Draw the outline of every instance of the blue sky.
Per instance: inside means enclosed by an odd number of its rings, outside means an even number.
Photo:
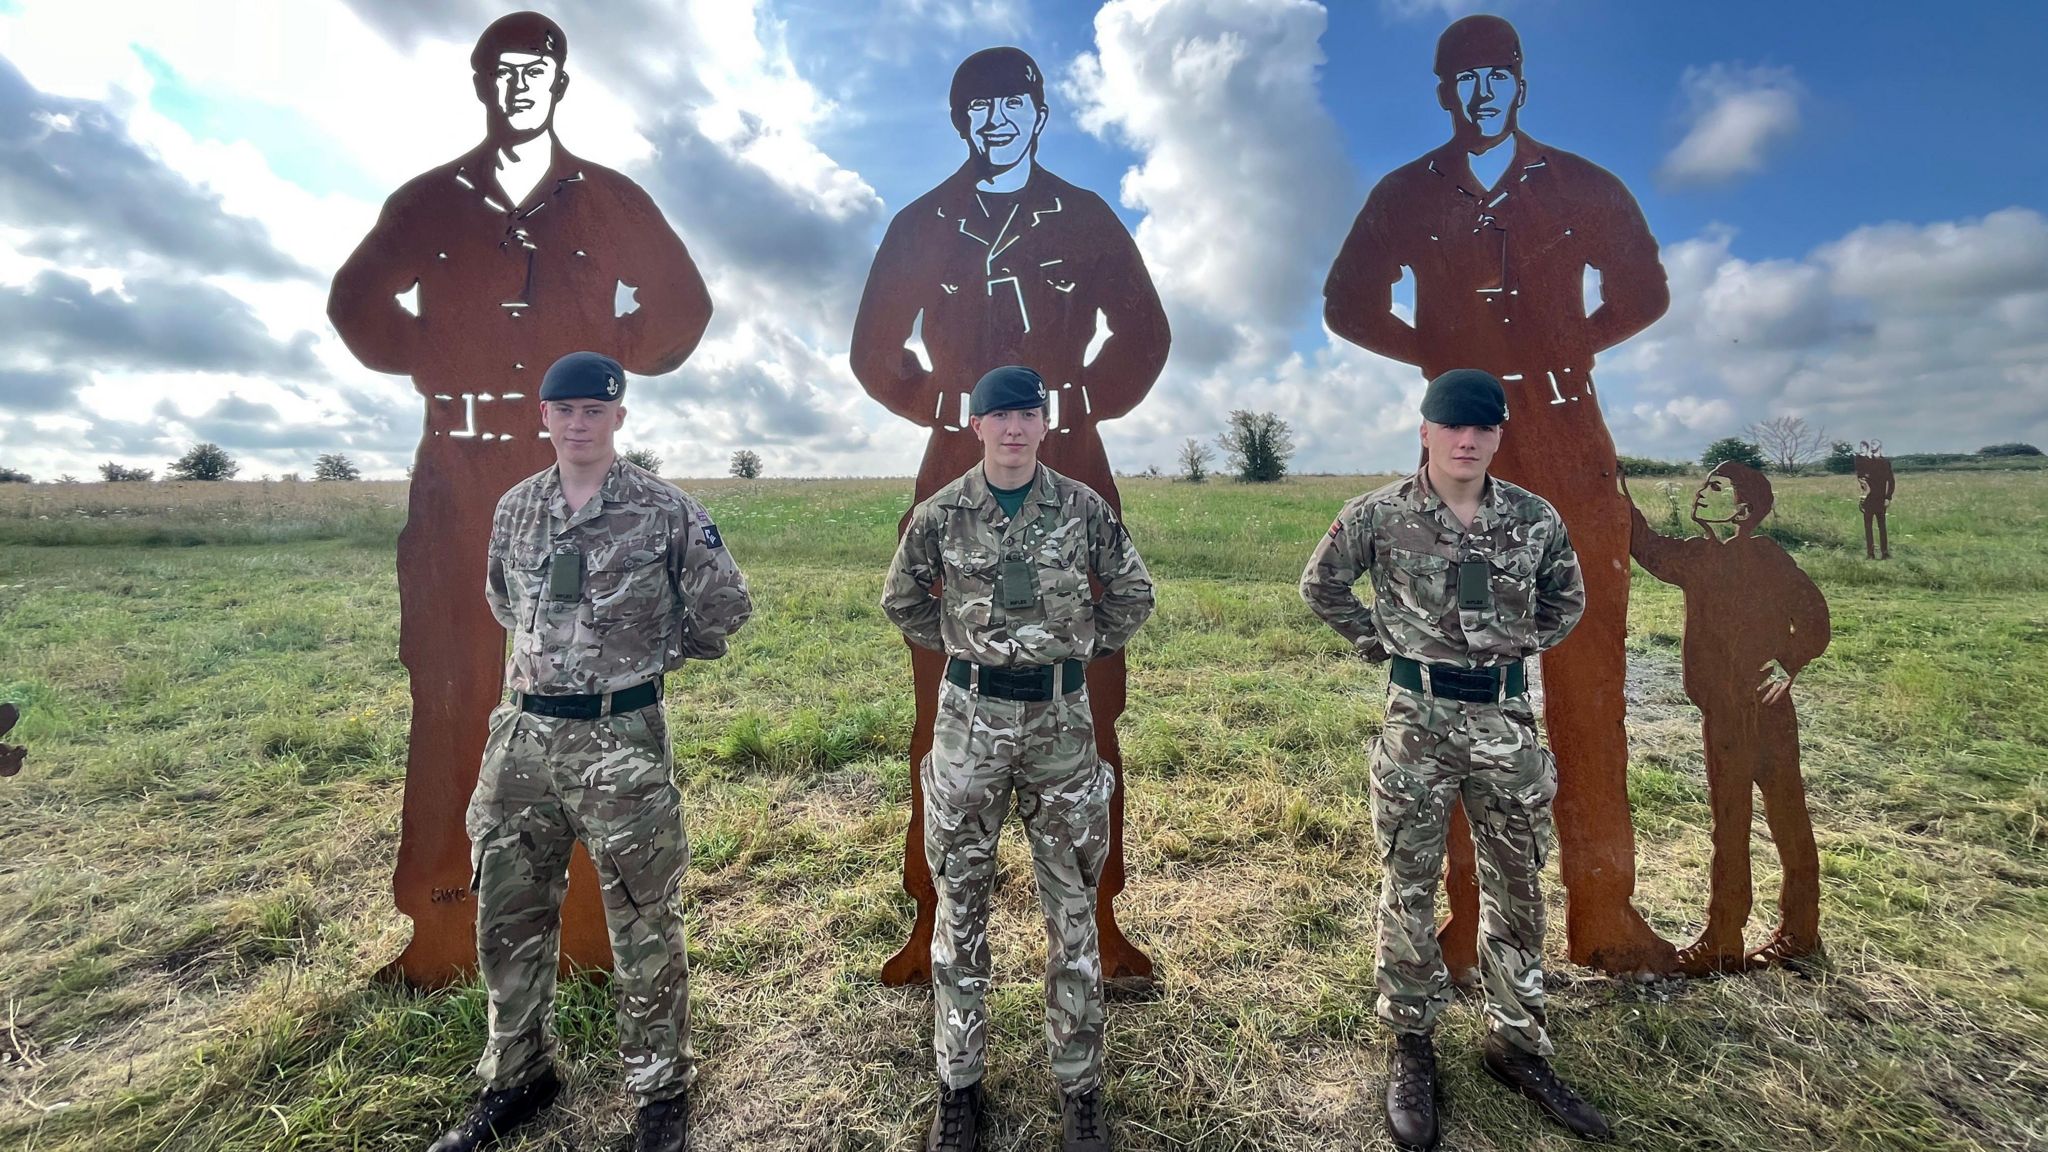
[[[572,89],[557,119],[564,143],[646,185],[695,251],[720,307],[703,349],[675,376],[651,383],[629,431],[679,474],[718,473],[732,450],[752,447],[782,474],[907,474],[923,439],[864,397],[846,367],[847,329],[873,247],[892,214],[955,168],[963,150],[945,117],[947,79],[966,52],[1000,42],[1026,47],[1051,75],[1053,118],[1039,153],[1048,168],[1105,196],[1135,233],[1175,326],[1175,352],[1153,397],[1108,434],[1117,467],[1166,466],[1184,437],[1212,435],[1228,407],[1276,409],[1299,429],[1304,469],[1383,470],[1412,459],[1415,372],[1338,342],[1320,325],[1320,281],[1363,195],[1382,174],[1446,139],[1429,66],[1435,40],[1462,0],[934,0],[570,1],[549,9],[570,32]],[[1893,451],[1969,449],[2001,439],[2048,441],[2048,142],[2029,120],[2048,28],[2038,3],[1828,5],[1511,0],[1494,8],[1520,29],[1530,92],[1523,128],[1611,169],[1632,188],[1662,246],[1675,300],[1663,322],[1600,359],[1603,409],[1623,451],[1674,458],[1768,416],[1799,415],[1845,438],[1882,437]],[[159,467],[192,439],[218,439],[260,472],[307,471],[317,451],[347,450],[380,475],[402,472],[419,424],[411,385],[356,366],[322,315],[325,282],[398,182],[471,146],[481,129],[463,62],[476,31],[508,6],[485,1],[305,0],[299,4],[0,0],[0,251],[0,465],[87,476],[100,460]]]

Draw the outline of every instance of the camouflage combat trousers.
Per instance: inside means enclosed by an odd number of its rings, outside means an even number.
[[[554,1005],[562,904],[571,850],[578,839],[586,845],[600,880],[612,950],[619,1042],[628,1090],[642,1103],[679,1094],[695,1075],[688,1025],[684,920],[675,895],[689,859],[678,790],[673,780],[665,721],[659,705],[595,720],[543,717],[503,704],[493,713],[479,780],[467,812],[478,914],[478,958],[489,1002],[489,1038],[476,1071],[489,1089],[510,1089],[543,1073],[555,1048]]]
[[[1428,1031],[1450,999],[1450,980],[1436,937],[1435,897],[1444,870],[1449,804],[1463,803],[1475,845],[1481,891],[1479,937],[1482,982],[1488,1029],[1515,1046],[1547,1057],[1553,1052],[1545,1030],[1542,961],[1545,915],[1540,883],[1551,827],[1551,804],[1557,788],[1554,758],[1541,745],[1527,696],[1485,705],[1440,699],[1390,685],[1384,729],[1371,757],[1372,801],[1376,840],[1384,861],[1376,971],[1379,1016],[1399,1033]]]
[[[1098,757],[1086,689],[1044,703],[992,699],[943,681],[931,755],[922,766],[926,855],[937,894],[936,924],[932,939],[936,1061],[939,1078],[957,1090],[982,1079],[988,1019],[985,1003],[992,967],[987,928],[995,879],[998,834],[1014,797],[1031,849],[1048,942],[1045,1029],[1055,1078],[1070,1095],[1100,1087],[1103,1047],[1102,969],[1096,921],[1097,888],[1107,856],[1109,804],[1114,784],[1111,768]]]

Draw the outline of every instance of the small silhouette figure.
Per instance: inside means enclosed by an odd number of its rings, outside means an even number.
[[[0,777],[10,777],[19,773],[24,765],[27,753],[25,746],[0,743]],[[0,704],[0,736],[6,735],[18,721],[20,713],[16,705],[9,703]]]
[[[912,498],[919,503],[981,461],[982,446],[968,429],[967,396],[985,373],[1005,364],[1029,365],[1042,375],[1050,394],[1049,424],[1039,459],[1058,473],[1086,484],[1120,513],[1120,500],[1098,427],[1136,408],[1162,371],[1171,340],[1167,320],[1138,248],[1113,210],[1094,192],[1072,185],[1038,164],[1037,146],[1048,117],[1043,74],[1031,56],[1012,46],[974,52],[956,70],[949,95],[953,126],[968,148],[962,167],[894,217],[871,266],[851,337],[851,370],[867,392],[890,411],[931,432]],[[1105,980],[1149,980],[1153,964],[1117,928],[1112,900],[1124,887],[1122,772],[1115,725],[1126,701],[1125,654],[1120,651],[1089,663],[1086,674],[1098,751],[1115,769],[1109,856],[1100,883],[1097,914]],[[913,791],[903,884],[918,906],[911,939],[883,968],[884,983],[899,985],[930,980],[929,948],[936,902],[923,844],[923,790],[917,766],[930,749],[945,657],[912,646],[915,722],[910,756]],[[915,335],[928,353],[928,369],[907,345]]]
[[[1866,551],[1869,558],[1889,559],[1887,527],[1887,510],[1895,492],[1895,477],[1891,461],[1883,456],[1881,442],[1867,439],[1860,444],[1853,458],[1854,471],[1858,483],[1866,540]]]
[[[1681,539],[1658,534],[1632,502],[1631,555],[1647,572],[1684,591],[1683,684],[1701,714],[1714,840],[1705,930],[1677,955],[1681,970],[1692,975],[1806,957],[1820,948],[1817,853],[1799,766],[1798,725],[1790,689],[1798,674],[1825,650],[1831,638],[1829,610],[1821,591],[1776,541],[1755,532],[1774,502],[1771,485],[1759,471],[1732,460],[1714,468],[1695,494],[1691,516],[1702,535]],[[1750,856],[1751,786],[1759,791],[1782,870],[1778,926],[1768,943],[1745,955],[1742,931],[1753,902]],[[1717,531],[1724,524],[1733,530],[1724,540]]]
[[[470,849],[462,816],[479,771],[489,713],[500,697],[506,637],[484,598],[487,544],[498,499],[509,487],[554,462],[538,418],[540,377],[561,355],[580,350],[603,352],[642,377],[672,372],[694,350],[711,316],[708,292],[685,247],[647,194],[626,176],[568,153],[554,132],[554,110],[569,88],[566,35],[552,19],[522,11],[497,19],[482,33],[470,57],[474,90],[485,111],[486,138],[469,152],[408,182],[387,200],[376,224],[336,274],[329,294],[328,315],[352,354],[373,370],[409,375],[426,402],[426,419],[410,484],[407,522],[398,542],[401,659],[410,675],[413,712],[394,896],[415,934],[389,972],[426,986],[461,977],[476,966]],[[563,954],[577,965],[607,969],[612,961],[594,872],[579,846],[563,913]]]

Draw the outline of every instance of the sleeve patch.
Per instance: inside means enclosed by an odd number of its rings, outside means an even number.
[[[722,538],[716,525],[709,520],[709,518],[700,514],[701,529],[705,546],[709,549],[719,549],[723,547]]]

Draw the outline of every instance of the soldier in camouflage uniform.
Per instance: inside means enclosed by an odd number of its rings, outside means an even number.
[[[1431,382],[1422,405],[1425,464],[1415,474],[1348,502],[1309,560],[1299,588],[1308,605],[1370,662],[1392,661],[1384,728],[1371,758],[1373,817],[1384,865],[1376,972],[1378,1013],[1397,1034],[1386,1099],[1389,1132],[1404,1150],[1437,1147],[1439,1090],[1431,1030],[1450,997],[1450,980],[1436,936],[1435,893],[1444,868],[1449,805],[1461,802],[1472,826],[1481,880],[1481,965],[1487,1029],[1483,1066],[1496,1078],[1531,1097],[1576,1134],[1597,1139],[1607,1133],[1605,1121],[1549,1070],[1542,965],[1545,913],[1540,884],[1556,787],[1556,763],[1541,743],[1525,685],[1524,660],[1561,642],[1584,612],[1584,583],[1561,519],[1545,499],[1486,474],[1508,413],[1501,383],[1483,371],[1454,369]],[[1375,600],[1366,607],[1352,591],[1362,575],[1370,578]]]
[[[1084,662],[1122,649],[1153,608],[1151,579],[1122,524],[1098,493],[1036,462],[1046,431],[1046,390],[1039,375],[1026,367],[1002,367],[985,375],[971,393],[971,427],[984,446],[984,462],[915,507],[887,578],[881,607],[911,642],[951,656],[941,689],[931,754],[922,765],[926,854],[939,902],[931,948],[940,1097],[926,1148],[970,1152],[977,1146],[988,1021],[985,999],[992,972],[987,927],[996,871],[997,838],[1013,797],[1030,843],[1047,931],[1046,1034],[1062,1099],[1063,1147],[1070,1152],[1107,1152],[1110,1143],[1100,1104],[1103,1045],[1102,971],[1096,922],[1097,888],[1107,854],[1112,772],[1098,756],[1083,672]],[[1091,576],[1103,589],[1099,600],[1091,596]]]
[[[430,1152],[468,1152],[488,1146],[547,1106],[560,1088],[551,1060],[560,919],[571,849],[581,840],[600,878],[613,955],[619,1041],[628,1087],[637,1104],[640,1152],[681,1152],[686,1136],[687,1089],[695,1072],[688,1028],[684,922],[676,894],[689,857],[662,706],[662,676],[689,659],[716,659],[752,611],[745,582],[705,509],[686,493],[615,455],[611,437],[624,418],[624,372],[610,357],[579,351],[550,367],[540,391],[541,411],[559,463],[511,488],[498,503],[489,548],[487,595],[494,614],[514,638],[506,675],[512,698],[493,712],[479,780],[465,819],[472,843],[479,965],[489,997],[489,1037],[477,1071],[486,1087],[470,1114],[434,1144]]]

